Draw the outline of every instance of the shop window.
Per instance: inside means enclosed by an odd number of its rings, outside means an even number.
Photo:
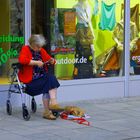
[[[123,62],[124,55],[123,51],[124,37],[124,0],[109,0],[111,1],[106,0],[102,1],[103,0],[67,0],[67,2],[64,0],[56,0],[56,7],[51,10],[51,52],[54,56],[57,61],[55,68],[55,75],[60,79],[78,79],[91,78],[106,77],[123,76],[124,65]]]
[[[132,0],[134,1],[130,1],[130,74],[133,75],[140,75],[140,1],[138,0]]]
[[[8,81],[8,78],[12,63],[17,61],[17,58],[22,45],[24,44],[24,0],[1,0],[0,9],[0,19],[1,17],[0,24],[0,85],[2,82],[2,84]]]
[[[55,58],[57,62],[53,70],[57,78],[62,80],[81,79],[89,78],[108,77],[123,76],[124,65],[123,62],[124,55],[123,51],[124,37],[124,0],[103,0],[67,0],[67,2],[64,0],[31,0],[31,4],[32,8],[31,10],[32,30],[32,34],[43,34],[47,41],[47,46],[44,48]]]

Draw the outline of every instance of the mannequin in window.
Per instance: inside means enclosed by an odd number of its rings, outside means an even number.
[[[103,65],[103,69],[106,73],[106,76],[122,76],[123,72],[123,65],[124,67],[123,60],[123,50],[124,34],[124,23],[123,19],[119,22],[118,22],[113,32],[113,40],[115,41],[116,45],[107,52],[105,56],[102,60],[104,61]],[[137,38],[138,33],[137,35],[137,30],[136,26],[134,22],[130,21],[130,51],[133,52],[136,48],[136,44],[135,46]]]
[[[94,76],[92,75],[96,73],[95,65],[94,50],[93,42],[94,36],[93,28],[91,22],[91,10],[90,6],[88,2],[88,0],[78,0],[77,4],[73,7],[76,9],[77,21],[77,26],[76,41],[77,39],[76,48],[76,52],[75,57],[79,60],[83,57],[87,59],[87,63],[75,64],[74,69],[74,74],[73,74],[75,79],[84,78],[90,78]]]

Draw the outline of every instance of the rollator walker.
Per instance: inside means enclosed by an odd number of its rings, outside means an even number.
[[[12,74],[10,76],[11,80],[10,82],[10,86],[8,92],[8,96],[6,104],[6,110],[8,115],[12,115],[12,110],[11,97],[12,93],[16,93],[21,95],[22,105],[22,113],[24,120],[28,121],[30,119],[30,115],[26,105],[26,85],[20,82],[18,75],[18,70],[22,67],[20,63],[14,63],[11,65],[12,69]],[[31,109],[33,113],[35,113],[37,109],[37,105],[33,95],[32,97],[31,104]],[[28,95],[32,96],[29,94],[28,94]]]

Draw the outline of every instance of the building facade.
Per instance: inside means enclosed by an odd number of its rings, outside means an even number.
[[[44,47],[48,53],[54,57],[57,63],[51,70],[59,80],[61,86],[58,90],[58,99],[62,101],[85,100],[90,99],[113,98],[121,97],[140,96],[140,91],[140,47],[140,4],[139,0],[112,0],[108,1],[94,0],[67,0],[67,2],[64,0],[1,0],[0,5],[0,84],[0,97],[1,95],[0,103],[4,105],[7,95],[8,84],[11,70],[11,64],[18,61],[18,56],[21,48],[24,44],[28,44],[28,38],[33,34],[43,34],[47,41],[47,45]],[[14,101],[19,103],[19,97],[14,94]],[[38,101],[41,101],[41,96],[37,96]]]

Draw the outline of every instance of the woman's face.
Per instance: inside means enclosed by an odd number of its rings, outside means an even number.
[[[32,44],[31,47],[33,50],[38,52],[39,51],[40,51],[42,46],[34,44]]]

